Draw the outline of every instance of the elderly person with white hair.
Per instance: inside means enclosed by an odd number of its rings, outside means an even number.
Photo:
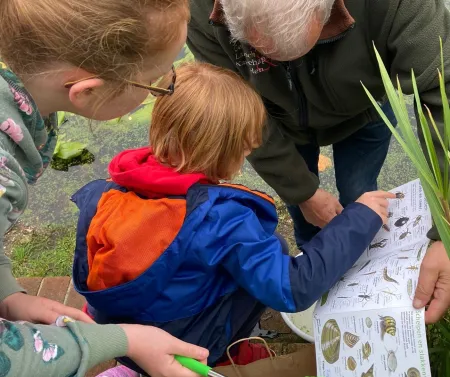
[[[350,0],[191,0],[192,17],[188,35],[188,44],[197,59],[234,70],[252,84],[262,97],[269,115],[265,143],[247,158],[259,174],[284,200],[293,219],[297,244],[299,249],[347,206],[363,193],[377,189],[377,178],[388,152],[391,133],[374,109],[361,86],[361,81],[378,100],[388,118],[395,124],[395,117],[385,95],[373,47],[375,43],[392,77],[398,76],[405,93],[412,93],[411,68],[415,72],[422,101],[432,112],[437,121],[438,127],[442,127],[442,105],[436,71],[440,63],[439,36],[443,39],[447,87],[450,92],[450,14],[442,0],[382,0],[372,1]],[[437,321],[450,305],[450,262],[441,242],[436,242],[429,251],[423,263],[414,305],[421,308],[432,299],[426,318],[430,322]],[[336,184],[339,192],[339,199],[319,187],[318,169],[319,147],[333,145]],[[430,232],[430,237],[438,238],[437,232]]]

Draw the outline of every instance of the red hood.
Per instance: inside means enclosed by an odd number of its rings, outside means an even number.
[[[157,198],[164,197],[168,195],[185,195],[190,187],[196,183],[210,183],[204,174],[183,174],[176,172],[174,168],[168,167],[160,164],[154,156],[151,148],[147,147],[136,149],[126,150],[114,157],[109,166],[109,172],[110,176],[115,183],[146,197],[151,198]]]

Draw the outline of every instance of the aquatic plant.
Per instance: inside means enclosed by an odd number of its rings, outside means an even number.
[[[391,123],[367,88],[363,86],[372,103],[416,168],[436,227],[447,252],[450,257],[450,208],[449,204],[450,192],[450,181],[449,177],[450,157],[449,149],[450,141],[450,107],[445,85],[445,70],[442,38],[440,44],[441,59],[440,63],[441,67],[437,70],[443,107],[443,130],[439,130],[435,120],[429,109],[422,103],[419,95],[416,78],[412,69],[411,76],[418,120],[417,125],[422,132],[426,148],[422,149],[419,141],[416,136],[408,114],[405,98],[398,77],[396,79],[397,88],[396,89],[379,53],[375,50],[385,90],[398,122],[398,131]],[[427,334],[432,373],[433,377],[442,377],[450,375],[450,316],[448,312],[446,317],[438,323],[427,327]],[[407,375],[412,376],[417,374],[413,367],[409,369]],[[441,156],[441,161],[437,160],[439,152]],[[432,135],[433,131],[435,135],[434,141]],[[407,289],[412,291],[412,287]]]
[[[382,110],[379,104],[364,85],[363,86],[372,103],[416,168],[436,227],[450,257],[450,207],[449,203],[450,193],[450,182],[449,177],[450,155],[449,151],[450,139],[450,107],[445,85],[445,71],[442,39],[440,43],[441,55],[441,68],[437,72],[439,79],[443,108],[443,122],[444,126],[443,133],[438,129],[435,119],[427,107],[423,106],[419,94],[415,75],[412,69],[411,76],[418,119],[418,125],[421,129],[425,140],[426,148],[422,149],[419,141],[414,132],[413,125],[409,117],[405,99],[399,79],[396,77],[397,87],[396,89],[379,53],[375,48],[376,57],[378,61],[383,82],[388,98],[398,122],[398,130],[392,124]],[[438,160],[438,147],[443,149],[441,161]],[[433,130],[438,141],[433,141],[432,134]]]

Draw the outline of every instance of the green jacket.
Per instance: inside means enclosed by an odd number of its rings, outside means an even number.
[[[446,67],[447,92],[450,92],[450,15],[442,0],[378,0],[374,1],[348,0],[337,0],[330,21],[325,27],[318,43],[307,55],[295,61],[283,63],[272,61],[262,56],[248,45],[232,41],[226,27],[218,0],[191,0],[192,17],[188,35],[188,45],[197,59],[234,70],[251,83],[262,96],[269,114],[266,140],[263,146],[252,153],[249,160],[261,177],[289,204],[298,204],[310,198],[318,188],[318,178],[308,170],[305,162],[295,147],[295,143],[304,144],[314,142],[321,146],[332,144],[344,139],[369,122],[379,119],[362,87],[361,81],[378,100],[382,101],[385,94],[373,48],[374,42],[393,78],[398,75],[405,94],[412,94],[411,67],[415,71],[422,100],[432,111],[439,124],[442,128],[442,106],[437,77],[437,69],[440,63],[439,37],[443,38]]]
[[[0,62],[0,301],[12,294],[23,290],[17,283],[12,274],[10,260],[4,255],[3,242],[4,236],[27,207],[28,199],[28,183],[35,183],[50,162],[56,142],[57,134],[57,126],[56,113],[45,119],[40,114],[35,103],[17,76]],[[60,323],[61,327],[9,322],[0,318],[0,376],[11,377],[49,377],[84,376],[89,368],[102,362],[126,355],[128,344],[126,333],[117,325],[102,326],[77,323]],[[51,205],[51,193],[49,193],[49,205]]]

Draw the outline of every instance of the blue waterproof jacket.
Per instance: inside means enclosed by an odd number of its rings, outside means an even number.
[[[87,284],[89,272],[87,237],[91,222],[110,201],[111,216],[122,216],[124,212],[118,203],[124,195],[130,194],[125,188],[103,179],[89,183],[72,197],[80,211],[73,271],[74,283],[78,292],[86,297],[91,312],[99,323],[129,322],[158,326],[179,338],[209,348],[211,355],[209,361],[212,365],[222,356],[228,344],[238,336],[250,331],[248,322],[257,320],[265,306],[283,312],[299,312],[308,308],[335,284],[363,253],[382,225],[380,217],[368,207],[358,203],[351,204],[308,243],[303,246],[301,256],[289,256],[285,242],[276,234],[277,214],[273,200],[266,195],[250,190],[243,186],[203,184],[197,183],[190,187],[185,196],[168,197],[164,200],[184,201],[185,213],[176,236],[167,247],[158,251],[159,257],[137,278],[120,285],[97,291],[89,291]],[[163,224],[132,230],[145,233],[151,238]],[[144,202],[161,200],[136,196],[135,200]],[[103,232],[115,232],[121,230],[104,228]]]

